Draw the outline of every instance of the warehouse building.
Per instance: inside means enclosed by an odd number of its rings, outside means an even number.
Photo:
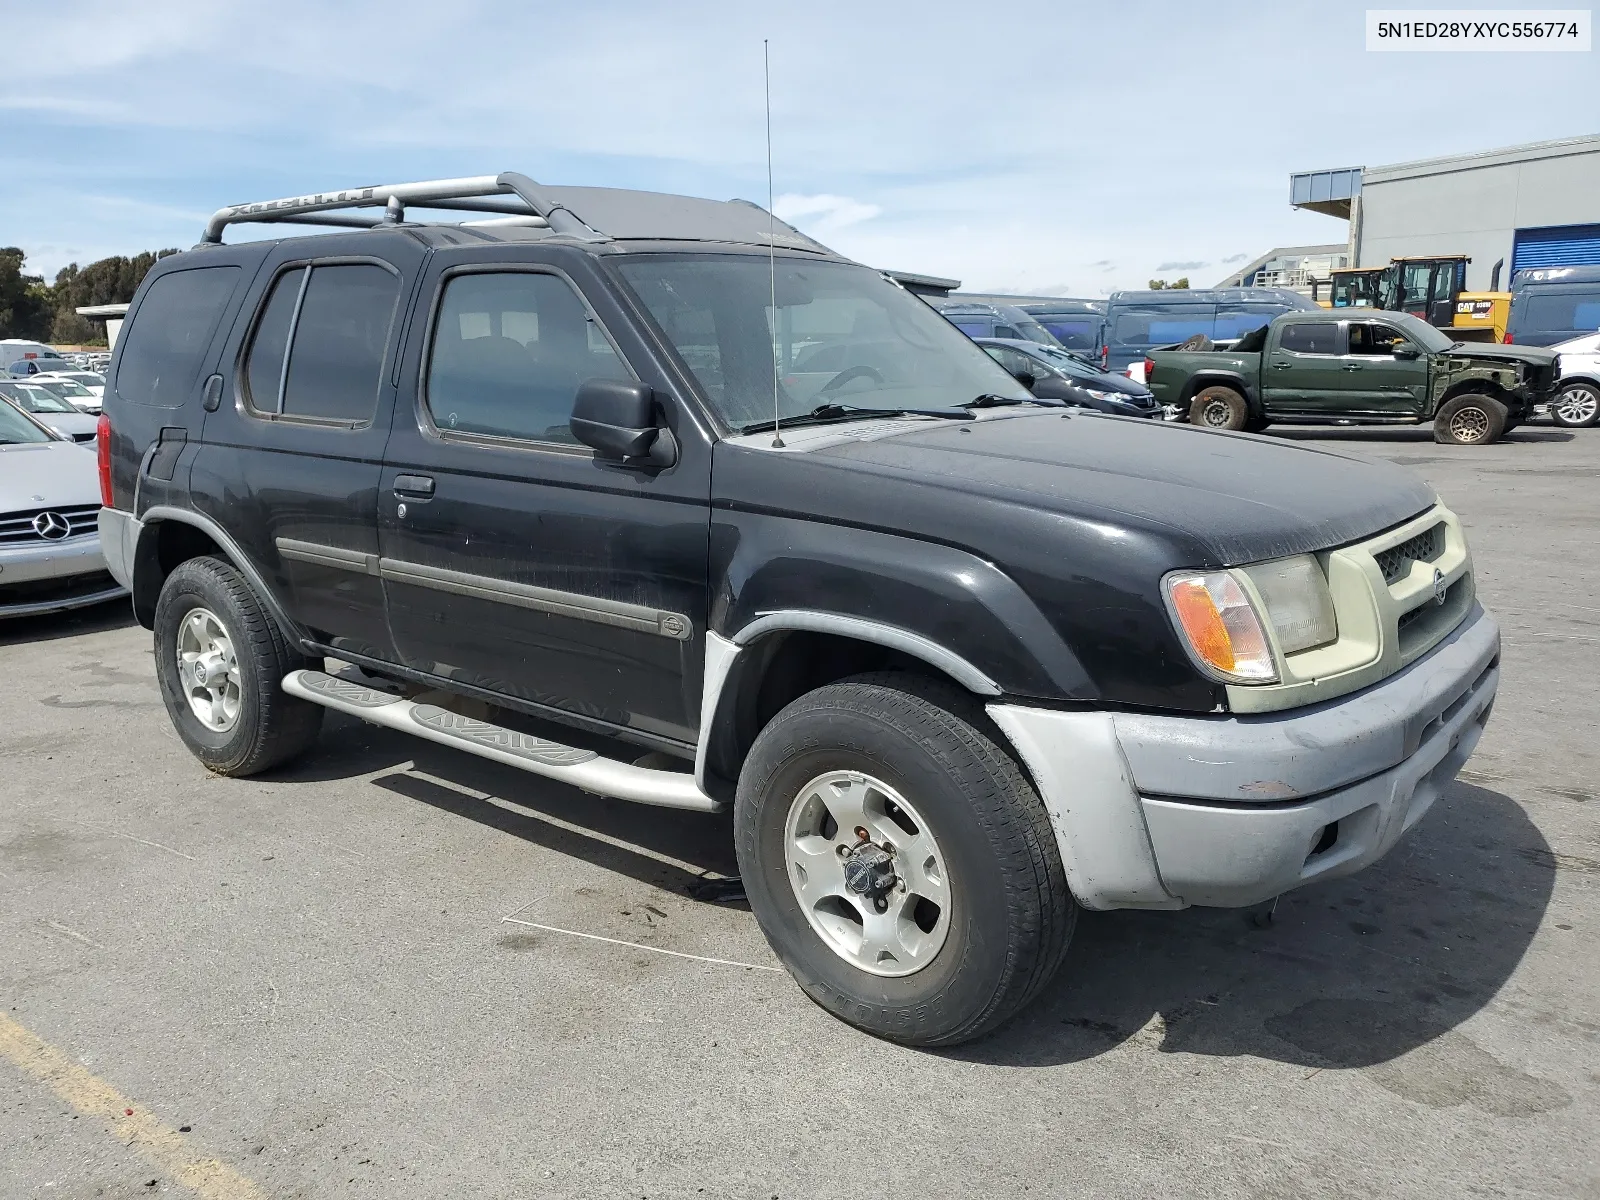
[[[1291,175],[1292,205],[1349,220],[1348,258],[1356,267],[1383,266],[1396,256],[1469,254],[1468,289],[1508,288],[1515,271],[1531,267],[1600,265],[1600,134],[1373,168],[1359,166]]]

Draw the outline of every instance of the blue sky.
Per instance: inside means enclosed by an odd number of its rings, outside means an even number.
[[[0,123],[8,167],[0,176],[0,244],[22,245],[34,270],[196,241],[206,214],[227,203],[369,183],[520,170],[544,182],[638,187],[766,201],[760,43],[772,38],[775,171],[780,213],[842,252],[877,266],[955,276],[970,288],[1098,295],[1161,275],[1214,284],[1240,262],[1276,245],[1345,240],[1344,222],[1289,208],[1290,171],[1393,162],[1600,131],[1596,54],[1377,54],[1364,51],[1363,4],[1147,2],[1104,4],[804,3],[489,2],[336,2],[2,0],[10,46],[45,50],[37,67],[14,55],[0,79]]]

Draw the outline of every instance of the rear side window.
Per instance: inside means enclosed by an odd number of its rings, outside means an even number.
[[[994,333],[994,325],[992,321],[988,321],[969,319],[957,319],[951,318],[951,323],[958,329],[970,337],[991,336],[1000,336]]]
[[[1215,307],[1211,305],[1161,305],[1140,309],[1124,310],[1116,315],[1113,331],[1113,343],[1120,347],[1139,349],[1180,343],[1197,334],[1213,337],[1215,326]]]
[[[399,293],[399,277],[388,268],[372,263],[331,263],[293,269],[277,277],[263,310],[245,362],[245,383],[251,408],[259,414],[354,424],[370,421],[375,408],[380,380]]]
[[[1288,324],[1282,329],[1281,349],[1297,353],[1329,355],[1336,353],[1337,323],[1307,323]]]
[[[115,388],[119,398],[139,404],[173,409],[184,404],[194,387],[218,321],[240,278],[240,269],[234,265],[175,271],[155,279],[142,301],[131,326],[122,336]]]
[[[530,272],[460,274],[447,282],[440,307],[428,366],[426,400],[434,424],[438,429],[536,441],[577,444],[568,424],[579,385],[591,379],[632,379],[617,353],[571,287],[558,275]]]
[[[1600,329],[1600,289],[1579,291],[1536,291],[1529,289],[1521,298],[1523,311],[1519,315],[1518,328],[1533,331],[1587,331]]]
[[[1097,317],[1056,317],[1044,316],[1039,319],[1044,328],[1066,348],[1076,350],[1092,350],[1098,347],[1101,320]]]

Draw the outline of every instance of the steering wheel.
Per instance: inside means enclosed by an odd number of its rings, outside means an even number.
[[[863,365],[855,365],[840,371],[818,390],[818,395],[831,392],[856,379],[866,377],[880,385],[885,382],[881,373],[871,366]]]

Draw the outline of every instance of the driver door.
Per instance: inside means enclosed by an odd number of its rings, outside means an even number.
[[[1364,411],[1379,415],[1420,415],[1424,409],[1428,382],[1428,367],[1426,355],[1411,359],[1395,356],[1394,349],[1411,345],[1397,328],[1379,321],[1350,321],[1348,325],[1347,349],[1343,357],[1343,369],[1354,383],[1350,398]]]
[[[629,730],[637,741],[679,750],[695,742],[708,609],[710,447],[678,408],[672,384],[636,336],[590,257],[553,247],[519,248],[515,263],[498,247],[431,265],[407,345],[402,391],[379,488],[380,567],[395,644],[405,666],[520,700],[590,728]],[[567,424],[579,384],[594,378],[638,379],[652,387],[681,446],[679,462],[666,470],[604,461],[574,438]]]

